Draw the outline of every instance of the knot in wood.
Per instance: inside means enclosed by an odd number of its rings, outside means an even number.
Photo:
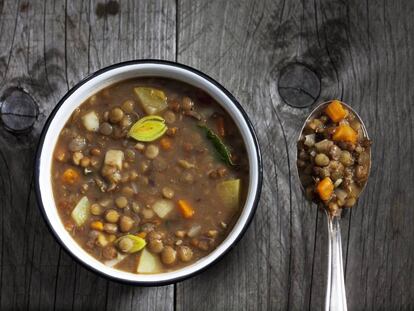
[[[29,131],[33,126],[37,118],[38,114],[38,106],[34,100],[27,92],[20,88],[8,88],[4,93],[0,100],[0,116],[4,127],[11,132],[18,133]]]
[[[285,103],[296,108],[303,108],[311,106],[319,98],[321,87],[321,81],[318,75],[311,69],[307,66],[301,63],[290,63],[281,69],[278,84],[278,91],[280,96]]]

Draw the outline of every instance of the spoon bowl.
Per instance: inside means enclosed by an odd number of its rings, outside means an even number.
[[[339,310],[346,311],[347,307],[343,268],[342,249],[340,223],[342,208],[338,209],[334,213],[326,207],[324,209],[327,216],[329,246],[328,244],[328,262],[327,285],[325,304],[325,310]],[[302,139],[306,126],[308,122],[320,116],[325,109],[332,101],[328,101],[320,104],[312,111],[305,121],[300,133],[298,140],[298,142]],[[348,105],[342,102],[340,102],[346,109],[352,113],[360,124],[361,131],[364,138],[369,139],[368,133],[364,123],[359,115]],[[359,198],[367,184],[371,168],[371,147],[368,150],[368,158],[369,158],[366,178],[355,199]],[[302,191],[306,193],[302,178],[300,183]],[[298,163],[296,166],[298,176],[300,176],[299,172]],[[316,203],[319,203],[319,201],[312,200]]]
[[[307,123],[311,120],[320,115],[331,102],[332,101],[327,101],[321,103],[314,108],[310,113],[304,122],[297,140],[298,142],[302,137],[303,133]],[[339,102],[348,110],[353,113],[361,125],[361,127],[363,134],[365,138],[369,139],[369,136],[365,125],[362,119],[359,115],[352,107],[345,103],[341,101]],[[361,189],[358,197],[360,197],[363,192],[365,189],[370,175],[371,167],[371,149],[369,149],[369,159],[368,178],[367,180]],[[303,192],[305,192],[305,189],[302,183],[300,181],[300,185]],[[298,167],[296,164],[297,176],[300,176]]]

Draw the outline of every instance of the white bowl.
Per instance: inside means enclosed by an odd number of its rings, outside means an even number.
[[[36,192],[40,209],[54,236],[67,252],[92,271],[109,278],[118,281],[141,285],[159,285],[172,283],[196,274],[214,263],[236,244],[247,228],[255,212],[260,196],[262,181],[262,166],[260,150],[254,130],[244,110],[231,94],[218,83],[204,74],[192,68],[175,63],[155,60],[144,60],[140,61],[133,61],[116,64],[98,71],[83,80],[74,87],[62,98],[49,117],[42,132],[37,150],[35,171]],[[225,240],[214,250],[208,255],[188,266],[171,272],[144,275],[131,273],[108,267],[83,250],[64,228],[57,210],[52,192],[51,169],[54,148],[61,130],[74,110],[90,96],[108,86],[126,79],[146,76],[170,78],[181,81],[202,89],[215,99],[229,114],[233,119],[238,127],[245,143],[249,160],[249,187],[245,204],[237,222]]]

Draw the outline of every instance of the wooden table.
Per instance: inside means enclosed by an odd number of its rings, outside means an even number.
[[[351,104],[361,115],[373,140],[373,164],[370,181],[358,205],[344,216],[342,227],[347,298],[350,310],[414,310],[414,155],[414,5],[414,1],[265,0],[261,1],[229,0],[106,1],[36,0],[30,1],[0,0],[0,94],[2,98],[0,132],[0,263],[0,310],[30,309],[123,310],[322,310],[326,283],[327,229],[324,215],[305,201],[299,187],[295,167],[295,144],[301,124],[316,102],[338,97]],[[186,64],[201,70],[219,81],[238,98],[252,119],[260,140],[264,163],[264,181],[261,202],[251,226],[237,247],[219,263],[197,277],[174,285],[150,288],[132,287],[111,282],[88,271],[72,260],[59,246],[48,231],[37,206],[33,186],[33,159],[40,132],[47,117],[60,98],[78,81],[97,69],[122,61],[143,58],[166,59]]]

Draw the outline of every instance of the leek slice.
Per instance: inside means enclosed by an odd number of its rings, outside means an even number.
[[[146,242],[145,239],[142,238],[131,234],[126,234],[128,235],[125,235],[116,240],[116,244],[117,243],[123,239],[129,239],[132,241],[133,245],[127,252],[128,253],[133,253],[137,252],[141,250],[146,246]]]
[[[168,128],[165,124],[165,120],[161,117],[157,116],[146,116],[137,121],[131,128],[128,135],[138,141],[147,142],[154,141],[160,137],[166,132]]]

